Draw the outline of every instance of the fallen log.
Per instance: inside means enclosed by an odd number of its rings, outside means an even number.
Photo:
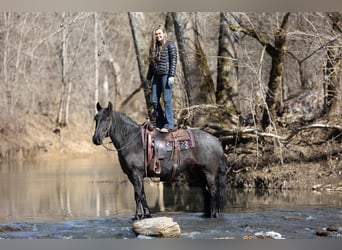
[[[306,126],[301,127],[296,130],[289,135],[285,137],[281,136],[277,134],[260,131],[259,129],[253,128],[242,128],[229,129],[208,123],[203,126],[199,129],[204,129],[209,128],[213,130],[212,134],[219,138],[221,140],[230,139],[238,136],[240,137],[244,136],[247,138],[254,138],[258,137],[265,138],[273,138],[278,140],[283,143],[288,143],[301,132],[305,130],[314,129],[335,129],[342,132],[342,126],[337,125],[323,124],[313,124]]]

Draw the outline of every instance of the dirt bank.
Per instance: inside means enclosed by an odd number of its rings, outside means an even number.
[[[314,190],[321,191],[342,191],[342,166],[341,161],[336,160],[335,162],[330,161],[314,163],[293,163],[274,166],[270,166],[260,169],[247,168],[236,171],[230,171],[229,182],[230,184],[235,187],[247,189],[251,188],[268,189],[278,189],[282,190],[293,189]]]
[[[77,157],[91,157],[106,152],[104,148],[93,145],[92,142],[93,124],[90,120],[88,126],[81,124],[72,124],[68,127],[60,128],[55,127],[54,123],[47,116],[30,115],[15,125],[11,124],[2,124],[0,128],[0,138],[1,142],[0,147],[0,161],[3,162],[14,160],[22,160],[36,158],[42,158],[59,159]]]

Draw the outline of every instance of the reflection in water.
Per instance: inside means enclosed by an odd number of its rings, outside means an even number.
[[[103,161],[87,159],[49,162],[50,161],[20,162],[0,165],[0,223],[14,221],[56,221],[68,219],[87,218],[122,215],[133,215],[135,211],[135,206],[132,186],[117,164],[115,165],[116,160],[109,157]],[[162,185],[148,181],[145,186],[145,190],[150,202],[151,207],[157,206],[159,210],[163,210],[163,204],[157,200],[162,189]]]
[[[135,211],[133,188],[126,176],[120,169],[115,157],[108,157],[103,160],[82,159],[75,160],[48,162],[50,161],[20,162],[0,165],[0,223],[19,221],[59,221],[73,219],[86,219],[98,217],[133,216]],[[274,191],[266,193],[259,193],[255,191],[245,192],[230,189],[228,194],[229,202],[226,213],[260,210],[275,207],[290,207],[297,205],[341,206],[341,193],[324,193],[285,191]],[[181,188],[165,185],[146,178],[145,183],[145,190],[152,213],[185,211],[190,212],[200,212],[203,206],[203,197],[200,189],[195,187],[189,188]]]

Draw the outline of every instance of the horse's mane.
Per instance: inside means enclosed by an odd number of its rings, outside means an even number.
[[[119,119],[123,121],[125,124],[135,126],[133,127],[138,127],[139,125],[138,123],[124,113],[120,112],[114,111],[114,116],[119,117]]]

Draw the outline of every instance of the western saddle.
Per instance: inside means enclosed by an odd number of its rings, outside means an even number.
[[[169,173],[167,178],[171,181],[175,180],[177,168],[180,162],[180,152],[195,147],[195,143],[193,135],[191,130],[187,129],[175,129],[167,133],[160,132],[158,129],[154,128],[149,118],[147,118],[141,128],[142,132],[142,140],[144,151],[144,161],[145,169],[149,168],[148,169],[156,174],[161,174],[161,168],[164,167],[168,168]],[[160,161],[166,158],[168,152],[171,152],[169,158],[169,162],[174,163],[170,166],[160,166]]]

